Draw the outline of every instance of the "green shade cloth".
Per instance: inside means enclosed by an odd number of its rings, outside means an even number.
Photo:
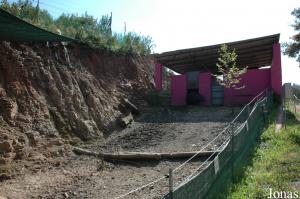
[[[56,34],[53,33],[40,28],[33,25],[7,12],[2,9],[0,9],[0,40],[9,41],[72,41],[73,39]]]
[[[232,124],[239,127],[232,128],[231,132],[234,132],[230,139],[218,155],[212,159],[208,166],[202,171],[184,182],[175,189],[171,198],[170,193],[162,198],[165,199],[215,199],[220,198],[226,189],[234,180],[238,173],[239,175],[242,168],[247,164],[249,156],[253,150],[263,130],[262,130],[268,119],[267,110],[270,111],[273,106],[273,94],[269,91],[264,98],[256,102],[253,107],[249,105],[242,111],[240,115],[242,122],[240,125]]]

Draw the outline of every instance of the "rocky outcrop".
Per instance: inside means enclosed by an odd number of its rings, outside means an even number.
[[[69,45],[67,53],[61,43],[41,44],[32,44],[0,42],[0,137],[0,162],[6,162],[12,159],[28,156],[28,149],[41,146],[50,140],[55,140],[76,136],[84,140],[101,137],[105,133],[114,128],[117,119],[122,113],[119,107],[123,99],[129,99],[134,102],[141,99],[142,94],[147,90],[152,88],[152,75],[153,62],[150,58],[119,55],[96,51],[76,45]]]

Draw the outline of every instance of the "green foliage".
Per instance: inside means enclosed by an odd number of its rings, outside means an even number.
[[[240,76],[246,72],[247,68],[239,68],[236,63],[237,59],[237,55],[235,51],[236,50],[230,51],[227,45],[223,44],[219,50],[219,55],[218,62],[216,63],[218,70],[219,73],[223,75],[223,79],[217,79],[218,83],[223,86],[227,88],[234,88],[238,89],[237,86],[239,84],[240,80]],[[214,75],[217,76],[219,75]]]
[[[264,131],[261,137],[262,142],[254,154],[251,165],[246,168],[245,175],[241,181],[233,186],[231,192],[227,198],[233,199],[252,198],[266,198],[269,196],[270,188],[274,191],[295,191],[295,187],[291,185],[292,182],[300,178],[300,147],[299,143],[300,133],[300,126],[298,121],[296,120],[295,115],[288,111],[287,114],[287,128],[278,133],[275,133],[275,124],[272,125]],[[274,115],[273,120],[276,119]]]
[[[291,14],[295,17],[295,20],[293,25],[292,26],[297,33],[290,38],[294,41],[291,42],[285,43],[283,45],[284,49],[283,53],[291,57],[296,58],[297,58],[297,61],[300,62],[300,7],[295,9],[294,9]]]
[[[296,86],[295,83],[293,87],[292,85],[292,90],[293,94],[297,96],[298,99],[300,99],[300,86]]]
[[[148,36],[146,37],[139,35],[133,32],[129,32],[129,33],[122,35],[120,35],[120,34],[116,36],[118,42],[121,46],[121,51],[126,52],[132,53],[135,52],[139,52],[142,54],[149,54],[151,53],[151,49],[154,47],[153,43],[152,38]]]
[[[39,7],[38,5],[34,6],[31,1],[27,0],[28,1],[21,0],[14,2],[10,4],[7,0],[2,0],[0,6],[1,8],[22,19],[34,25],[37,25],[41,27],[48,25],[53,23],[53,19],[47,11],[45,10],[40,11]]]
[[[0,6],[3,9],[26,21],[49,31],[76,39],[88,45],[93,48],[101,49],[124,54],[132,54],[145,55],[150,54],[154,45],[151,37],[147,36],[143,36],[133,32],[122,34],[112,33],[111,27],[112,21],[112,14],[102,16],[99,20],[86,13],[84,15],[80,16],[73,14],[63,14],[56,19],[55,19],[45,10],[41,10],[38,5],[34,6],[31,0],[20,0],[17,2],[10,3],[6,0],[2,0]]]
[[[160,106],[158,107],[164,106],[168,106],[170,103],[169,99],[169,95],[168,91],[164,90],[165,91],[153,91],[146,94],[146,98],[145,98],[148,104],[152,106]]]

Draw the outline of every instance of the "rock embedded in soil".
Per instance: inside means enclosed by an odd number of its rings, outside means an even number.
[[[152,89],[154,61],[148,57],[135,57],[119,55],[97,51],[75,44],[67,46],[72,68],[66,60],[62,45],[50,43],[48,47],[43,43],[19,43],[0,41],[0,140],[1,144],[0,151],[1,162],[5,163],[10,162],[14,159],[26,159],[33,149],[46,156],[66,154],[61,150],[47,149],[55,146],[65,145],[65,143],[55,143],[48,138],[58,139],[64,138],[88,140],[96,138],[102,138],[104,132],[109,132],[118,127],[116,120],[123,114],[118,106],[124,98],[130,98],[131,108],[134,112],[145,97],[144,93]],[[4,157],[3,153],[10,154],[9,157]]]
[[[3,154],[8,153],[13,151],[12,142],[12,141],[5,140],[5,141],[0,142],[0,155],[1,153]]]
[[[38,142],[39,142],[40,136],[39,132],[30,130],[30,131],[25,132],[26,136],[27,136],[29,141],[29,145],[34,147],[37,146]]]
[[[102,134],[97,127],[97,126],[93,120],[78,120],[75,131],[78,136],[84,140],[89,140],[100,136],[100,137],[104,136]]]
[[[127,116],[119,118],[119,120],[120,126],[124,128],[130,125],[133,121],[133,117],[131,113],[130,112]]]

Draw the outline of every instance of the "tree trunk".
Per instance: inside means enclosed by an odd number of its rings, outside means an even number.
[[[76,154],[83,155],[89,155],[104,158],[102,159],[113,160],[153,160],[172,159],[189,158],[196,154],[197,154],[196,157],[208,157],[212,155],[216,155],[220,152],[219,151],[213,152],[215,151],[204,151],[197,153],[199,152],[184,152],[164,153],[154,153],[136,152],[116,153],[99,153],[76,147],[74,147],[73,150]]]

